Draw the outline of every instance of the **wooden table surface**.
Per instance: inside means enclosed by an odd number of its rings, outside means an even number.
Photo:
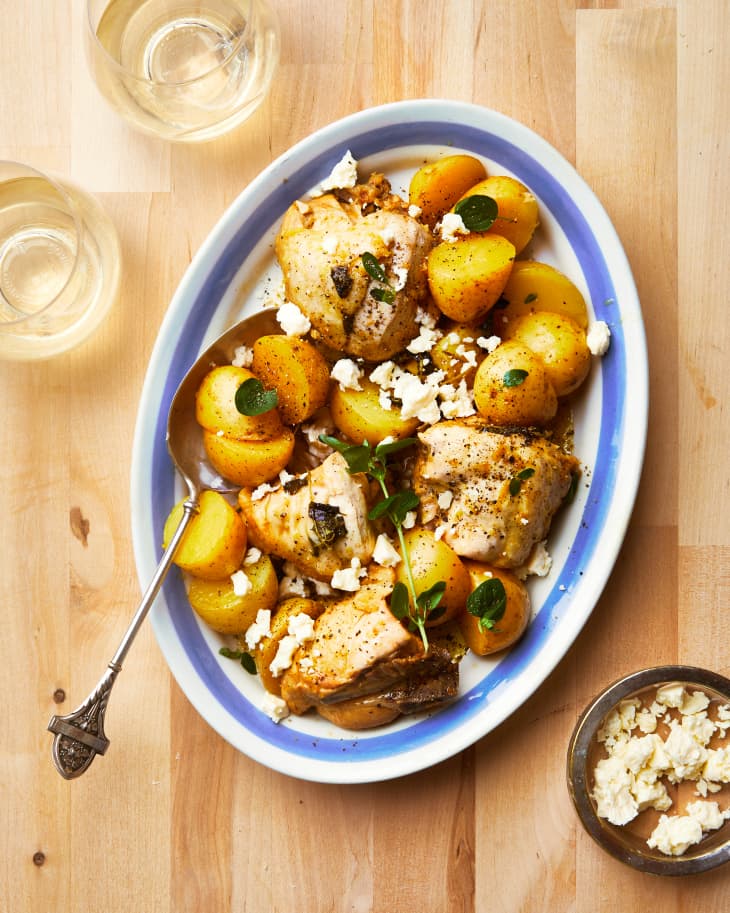
[[[730,524],[728,520],[728,397],[727,238],[730,4],[724,0],[275,0],[282,22],[282,63],[269,98],[244,128],[212,144],[177,147],[136,134],[107,110],[88,79],[81,47],[82,0],[0,0],[0,158],[13,158],[69,176],[99,195],[119,228],[124,254],[123,295],[94,340],[50,363],[0,366],[2,397],[1,473],[3,746],[0,773],[0,910],[9,913],[210,913],[224,910],[289,913],[492,912],[718,913],[730,909],[730,868],[690,878],[664,879],[636,873],[603,853],[581,829],[564,786],[565,747],[581,708],[606,683],[641,666],[680,661],[730,674]],[[614,574],[578,641],[533,698],[495,731],[447,762],[409,777],[374,785],[336,786],[303,782],[272,772],[233,750],[196,714],[173,681],[149,628],[142,631],[115,689],[106,723],[112,749],[79,780],[66,783],[53,769],[46,723],[53,712],[68,712],[85,697],[116,647],[140,595],[132,554],[128,492],[133,426],[148,359],[168,303],[192,256],[225,208],[258,172],[290,145],[336,118],[375,104],[416,97],[445,97],[481,103],[527,123],[567,156],[598,194],[619,232],[636,277],[648,336],[651,384],[648,449],[636,506]]]

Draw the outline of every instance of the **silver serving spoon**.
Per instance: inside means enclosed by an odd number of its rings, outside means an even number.
[[[64,778],[73,779],[87,770],[96,755],[105,753],[110,743],[104,732],[104,717],[111,690],[125,658],[160,589],[170,567],[177,547],[191,519],[198,509],[199,496],[204,489],[227,491],[236,490],[211,467],[204,450],[202,431],[195,418],[195,394],[204,377],[212,367],[231,363],[236,348],[241,345],[251,346],[258,336],[282,332],[275,319],[275,309],[267,309],[245,319],[228,330],[203,352],[184,377],[174,396],[169,410],[166,439],[171,458],[187,486],[188,493],[183,506],[183,517],[164,554],[133,618],[104,674],[93,691],[82,704],[69,714],[52,716],[47,728],[55,735],[52,752],[55,766]]]

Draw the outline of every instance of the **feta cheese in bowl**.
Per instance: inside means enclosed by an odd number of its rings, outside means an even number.
[[[671,665],[655,667],[635,672],[610,685],[589,704],[578,721],[569,744],[567,763],[568,788],[583,826],[598,844],[613,856],[638,870],[655,874],[676,875],[704,872],[730,860],[730,680],[716,673],[690,666]]]

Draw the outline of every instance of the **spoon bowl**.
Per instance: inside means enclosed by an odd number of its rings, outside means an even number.
[[[170,405],[166,435],[169,454],[186,485],[188,493],[183,503],[183,516],[163,555],[134,616],[103,676],[87,699],[68,715],[53,715],[46,729],[55,734],[52,751],[55,766],[64,779],[74,779],[87,770],[96,755],[105,753],[110,743],[104,732],[104,717],[111,689],[137,633],[149,611],[173,562],[173,557],[189,523],[197,511],[200,494],[205,488],[228,492],[237,490],[210,465],[204,448],[202,430],[196,419],[196,393],[206,374],[214,367],[230,364],[240,346],[252,346],[258,336],[282,332],[275,319],[276,309],[270,308],[259,312],[239,322],[216,339],[198,358],[182,379]]]

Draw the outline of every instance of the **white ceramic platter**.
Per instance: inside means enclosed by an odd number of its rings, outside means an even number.
[[[569,163],[530,129],[494,111],[458,102],[424,100],[397,103],[363,111],[328,126],[286,152],[253,181],[226,211],[190,265],[167,311],[150,363],[139,408],[133,455],[131,498],[134,547],[140,582],[146,587],[159,561],[163,521],[181,491],[165,446],[168,407],[178,383],[201,350],[236,320],[260,308],[263,293],[280,275],[273,257],[273,239],[285,209],[325,177],[348,149],[360,163],[361,180],[377,169],[389,176],[394,190],[406,195],[411,174],[425,161],[461,150],[482,158],[489,172],[512,174],[532,189],[539,201],[542,225],[528,253],[563,270],[583,291],[594,318],[606,321],[612,333],[610,351],[595,364],[576,413],[575,451],[586,469],[576,499],[553,526],[548,546],[554,563],[549,577],[530,581],[535,617],[522,641],[498,661],[468,656],[461,664],[461,696],[447,708],[431,715],[408,718],[368,733],[348,733],[311,714],[274,724],[259,708],[264,695],[259,680],[217,653],[223,641],[198,620],[188,604],[181,575],[173,568],[153,610],[151,619],[161,649],[182,690],[208,723],[239,750],[271,768],[296,777],[323,782],[350,783],[376,781],[412,773],[454,755],[496,727],[533,694],[568,650],[595,606],[615,562],[633,506],[642,464],[646,432],[648,390],[646,346],[639,302],[625,254],[603,207]]]

